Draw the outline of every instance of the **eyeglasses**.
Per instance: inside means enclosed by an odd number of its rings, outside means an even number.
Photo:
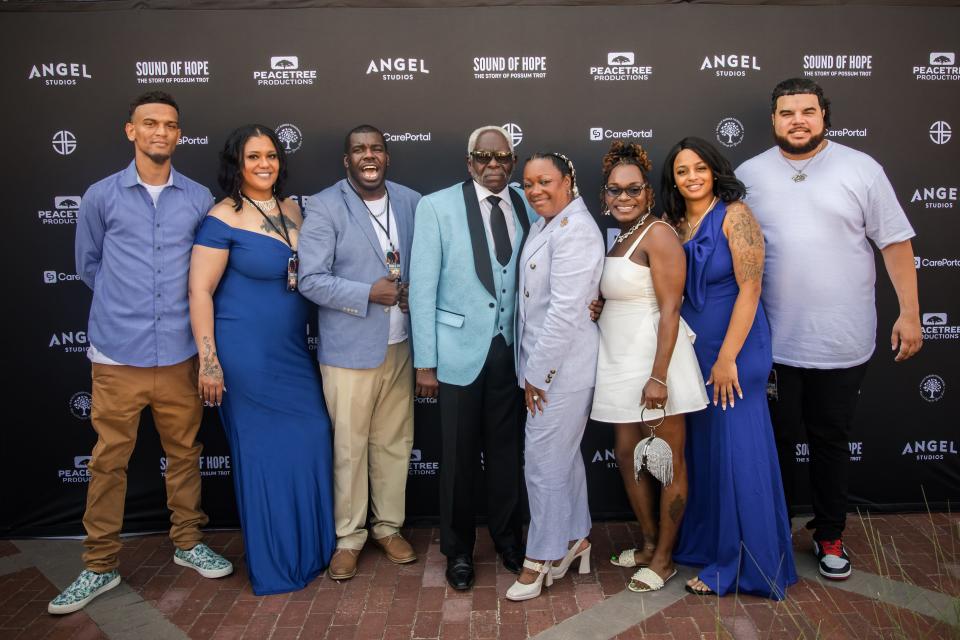
[[[629,198],[637,198],[649,185],[645,183],[641,185],[634,185],[624,188],[614,185],[606,185],[604,188],[605,193],[610,197],[614,199],[619,198],[621,194],[625,192]]]
[[[497,151],[475,150],[470,152],[471,158],[475,161],[482,164],[486,164],[495,158],[497,162],[502,164],[512,162],[514,159],[514,154],[509,151]]]

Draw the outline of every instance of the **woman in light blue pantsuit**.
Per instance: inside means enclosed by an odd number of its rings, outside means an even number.
[[[524,168],[524,192],[532,208],[542,217],[532,225],[519,262],[516,348],[517,378],[525,393],[528,415],[525,432],[525,476],[531,515],[523,572],[505,596],[510,600],[525,600],[539,596],[543,584],[563,577],[573,561],[580,557],[580,573],[588,573],[590,545],[586,538],[591,527],[584,467],[580,445],[592,402],[599,338],[598,329],[589,316],[588,303],[597,298],[605,250],[601,233],[576,190],[573,164],[560,154],[534,154]]]

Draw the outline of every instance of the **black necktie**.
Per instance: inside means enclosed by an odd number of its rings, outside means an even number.
[[[486,199],[491,203],[490,221],[491,231],[493,238],[495,251],[498,262],[502,265],[506,265],[509,261],[512,254],[512,249],[504,214],[499,204],[501,199],[497,196],[490,196]]]

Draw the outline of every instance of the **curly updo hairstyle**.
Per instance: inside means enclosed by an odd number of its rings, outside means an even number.
[[[631,143],[627,144],[619,140],[613,142],[602,160],[602,171],[603,179],[600,194],[601,211],[607,211],[605,195],[605,187],[614,168],[620,165],[633,165],[640,169],[649,192],[647,196],[650,209],[655,205],[655,197],[652,186],[649,181],[649,174],[652,169],[652,164],[645,149],[639,143]]]
[[[265,136],[271,140],[278,155],[279,168],[276,181],[273,187],[273,194],[277,200],[281,200],[284,186],[287,179],[287,161],[284,148],[273,129],[262,125],[250,124],[235,129],[229,136],[220,154],[220,162],[218,178],[218,183],[222,190],[234,200],[234,209],[239,212],[244,204],[241,189],[243,178],[242,174],[244,163],[243,155],[246,142],[252,137]]]

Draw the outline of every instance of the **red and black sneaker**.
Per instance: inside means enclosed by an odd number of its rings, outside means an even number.
[[[846,580],[852,573],[850,560],[842,543],[842,539],[818,541],[814,540],[813,545],[814,552],[819,562],[819,573],[826,578],[834,580]]]

